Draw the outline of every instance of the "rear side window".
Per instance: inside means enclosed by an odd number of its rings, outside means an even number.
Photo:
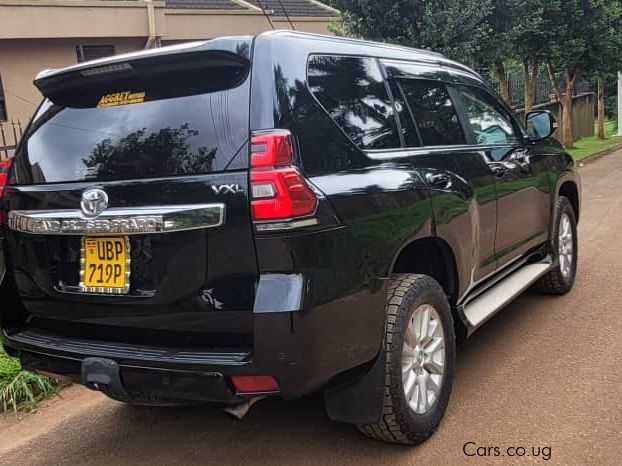
[[[415,121],[411,111],[410,107],[406,102],[402,87],[397,82],[392,80],[390,84],[396,109],[401,126],[405,147],[415,147],[420,146],[420,137],[417,129],[415,125]]]
[[[444,84],[436,81],[430,81],[409,79],[400,81],[400,85],[413,116],[423,145],[428,146],[456,145],[465,144],[465,135],[452,101]]]
[[[246,71],[235,68],[207,68],[187,73],[166,73],[156,78],[135,79],[127,82],[111,82],[93,89],[74,89],[43,104],[24,138],[18,157],[18,184],[84,181],[100,181],[199,174],[245,167],[247,157],[236,157],[246,145],[248,137],[248,116],[249,88]]]
[[[393,107],[376,60],[372,58],[360,57],[315,55],[310,57],[308,65],[308,85],[310,90],[322,106],[353,142],[362,149],[400,148],[400,144]]]

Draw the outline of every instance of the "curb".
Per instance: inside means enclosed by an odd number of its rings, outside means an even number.
[[[604,156],[616,151],[617,150],[622,148],[622,141],[621,143],[617,143],[612,146],[608,148],[580,159],[576,162],[580,167],[594,162]]]

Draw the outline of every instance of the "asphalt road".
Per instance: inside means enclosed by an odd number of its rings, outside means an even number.
[[[284,464],[374,465],[484,463],[622,464],[622,313],[620,309],[622,291],[622,150],[582,168],[584,201],[580,230],[580,259],[578,279],[574,291],[563,297],[546,297],[527,294],[490,321],[459,349],[454,391],[446,416],[437,433],[426,444],[411,448],[383,444],[362,438],[352,426],[328,422],[319,396],[290,403],[271,399],[258,403],[241,423],[227,417],[214,408],[130,408],[78,387],[69,388],[63,399],[18,422],[4,420],[0,425],[0,464],[14,465],[101,464],[129,465],[190,464]],[[488,446],[483,457],[464,455],[465,443],[467,454],[477,454],[477,446]]]

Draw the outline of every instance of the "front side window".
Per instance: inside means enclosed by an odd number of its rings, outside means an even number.
[[[308,67],[308,87],[326,111],[356,145],[362,149],[374,149],[399,148],[400,144],[393,107],[379,68],[375,59],[363,57],[316,55],[310,57]]]
[[[444,84],[439,82],[414,79],[406,79],[400,81],[401,88],[414,118],[423,146],[440,146],[465,144],[465,136],[456,111]]]
[[[464,107],[471,127],[474,133],[477,144],[510,144],[515,143],[519,139],[509,117],[502,112],[499,106],[488,93],[478,88],[472,87],[460,86],[458,90],[463,102]]]

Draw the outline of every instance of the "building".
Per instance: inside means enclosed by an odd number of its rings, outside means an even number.
[[[21,121],[22,126],[28,121],[42,97],[31,81],[41,69],[64,67],[81,61],[158,46],[225,35],[256,34],[269,29],[295,29],[309,32],[326,33],[330,21],[340,15],[338,11],[315,0],[0,0],[0,122]]]

